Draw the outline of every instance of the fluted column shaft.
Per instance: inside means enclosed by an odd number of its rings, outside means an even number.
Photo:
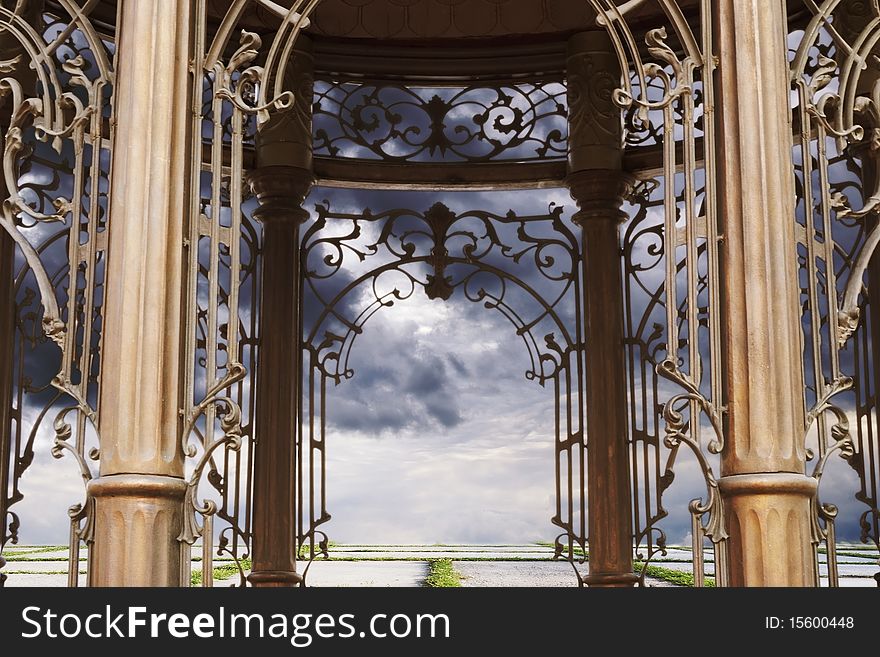
[[[95,540],[92,549],[92,586],[172,586],[181,584],[179,533],[183,517],[184,457],[180,442],[183,251],[189,175],[191,64],[194,20],[191,0],[163,0],[159,2],[120,0],[117,46],[117,71],[113,119],[116,129],[111,178],[110,218],[101,395],[101,476],[89,484],[89,493],[95,501]]]
[[[781,0],[714,0],[714,33],[717,57],[718,193],[722,232],[722,309],[725,331],[724,341],[727,444],[722,453],[720,487],[729,530],[730,583],[735,586],[815,586],[811,549],[810,504],[817,483],[805,474],[805,436],[802,364],[794,224],[795,208],[791,140],[785,6]]]
[[[632,586],[638,579],[633,573],[632,548],[632,508],[627,437],[627,405],[623,339],[623,295],[619,225],[625,216],[621,211],[622,200],[632,184],[632,178],[621,170],[621,113],[612,100],[612,91],[620,86],[620,66],[608,36],[603,30],[575,35],[568,43],[568,89],[570,113],[569,174],[567,184],[580,209],[573,219],[581,226],[584,291],[584,337],[586,345],[586,399],[588,471],[587,475],[589,550],[589,573],[584,580],[589,586]]]
[[[255,586],[294,586],[302,580],[296,569],[297,508],[296,481],[297,434],[300,428],[300,398],[302,394],[302,342],[300,238],[299,227],[308,217],[302,203],[312,183],[311,112],[313,87],[311,47],[306,37],[299,37],[294,51],[285,86],[295,93],[295,107],[288,112],[275,114],[258,136],[256,169],[250,174],[251,185],[260,203],[256,216],[263,223],[262,289],[259,347],[257,369],[254,484],[253,566],[249,581]]]

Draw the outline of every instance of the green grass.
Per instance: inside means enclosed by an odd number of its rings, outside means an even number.
[[[7,570],[3,570],[2,573],[9,575],[67,575],[69,574],[67,570],[48,571],[27,571]],[[78,574],[87,574],[87,570],[79,570]]]
[[[839,551],[836,553],[838,557],[843,556],[865,559],[871,561],[875,561],[879,555],[875,552],[867,550],[861,552],[843,551]],[[827,550],[823,548],[819,548],[819,554],[827,554]]]
[[[65,545],[61,546],[46,545],[48,546],[24,546],[20,549],[16,549],[9,554],[36,554],[38,553],[67,550],[69,546]],[[9,545],[8,548],[15,548],[15,545]]]
[[[554,551],[556,546],[554,542],[544,541],[537,541],[533,544],[542,547],[549,548]],[[573,548],[573,553],[578,556],[588,556],[588,551],[586,552],[578,546],[576,544]]]
[[[461,587],[461,575],[454,568],[451,559],[434,559],[428,560],[429,572],[424,584],[427,587],[442,588]]]
[[[649,564],[645,570],[645,575],[681,586],[693,587],[695,582],[693,573],[688,572],[684,572]],[[714,578],[705,577],[704,582],[704,586],[708,588],[713,588],[716,586]],[[635,572],[641,573],[644,564],[636,562],[634,565]]]
[[[25,554],[23,555],[4,555],[4,559],[9,563],[16,562],[59,562],[68,560],[68,556],[58,557],[30,557]],[[78,561],[83,562],[87,561],[87,557],[80,557]]]
[[[239,575],[239,570],[235,563],[226,564],[213,568],[213,580],[218,581],[226,580]],[[191,586],[200,586],[202,582],[202,570],[193,570],[191,576]],[[246,558],[241,561],[242,568],[246,571],[251,568],[251,560]]]

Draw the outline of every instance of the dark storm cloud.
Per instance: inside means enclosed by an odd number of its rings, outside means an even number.
[[[447,361],[454,370],[456,374],[463,377],[468,376],[469,372],[464,362],[454,354],[449,354],[447,357]]]
[[[382,351],[354,348],[358,351],[353,358],[355,375],[352,380],[344,382],[328,414],[328,423],[332,429],[352,430],[379,437],[426,423],[437,427],[452,428],[461,423],[461,413],[457,387],[444,360],[432,353],[419,349],[415,349],[406,335],[385,333]],[[377,401],[377,398],[394,399],[392,403]]]
[[[328,491],[334,522],[331,532],[339,540],[478,541],[511,541],[547,539],[554,530],[549,521],[554,503],[552,392],[523,379],[528,363],[527,353],[513,326],[496,311],[466,300],[459,288],[448,302],[430,302],[419,289],[411,300],[380,311],[357,339],[351,356],[355,377],[328,391]],[[423,212],[439,199],[457,212],[476,208],[504,215],[510,208],[521,214],[543,214],[551,201],[571,205],[565,190],[545,190],[516,194],[416,192],[359,192],[325,189],[314,192],[313,199],[329,198],[335,211],[346,212],[406,207]],[[37,444],[39,455],[28,478],[29,499],[20,507],[26,515],[45,518],[36,505],[57,507],[59,521],[32,520],[27,540],[63,541],[65,509],[81,495],[75,475],[69,486],[51,485],[61,464],[45,457],[50,443],[48,436]],[[704,480],[692,457],[682,453],[674,483],[663,498],[670,515],[660,523],[672,544],[686,541],[690,527],[688,501],[706,494]],[[858,538],[857,516],[866,508],[851,497],[858,485],[853,472],[842,461],[829,471],[823,486],[827,499],[841,507],[838,525],[841,538]],[[352,294],[342,300],[339,309],[347,317],[357,316],[364,299]],[[306,325],[310,327],[323,307],[307,295],[304,301]],[[536,270],[523,269],[523,281],[540,290],[541,276]],[[347,287],[356,276],[343,268],[335,285]],[[48,352],[41,369],[54,372],[56,362]],[[393,513],[388,512],[390,500],[408,500]],[[664,390],[663,400],[679,391]],[[519,307],[529,309],[526,298]]]
[[[418,356],[417,361],[410,366],[405,385],[414,395],[422,395],[443,393],[449,382],[444,361],[437,356],[432,354]]]

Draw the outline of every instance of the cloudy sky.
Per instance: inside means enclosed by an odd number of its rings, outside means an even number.
[[[505,543],[553,539],[558,532],[550,522],[555,507],[553,391],[525,379],[529,356],[507,319],[468,300],[459,291],[447,302],[431,300],[419,289],[410,299],[376,313],[356,342],[349,362],[356,375],[328,392],[327,469],[328,510],[334,519],[322,528],[337,542],[392,543]],[[15,507],[23,519],[21,537],[24,543],[64,543],[67,537],[66,507],[82,499],[82,483],[70,458],[55,462],[49,455],[51,431],[47,423],[37,441],[36,460],[22,481],[26,499]],[[569,215],[572,204],[565,190],[496,194],[377,193],[365,195],[318,188],[309,203],[330,199],[334,211],[347,212],[369,206],[375,211],[400,206],[423,212],[439,199],[457,211],[480,209],[502,214],[514,206],[520,215],[546,213],[552,203],[565,205]],[[700,472],[691,456],[680,457],[676,480],[664,501],[670,516],[662,524],[672,544],[689,540],[688,501],[704,493]],[[841,506],[839,537],[856,539],[859,503],[852,499],[856,476],[839,458],[831,460],[823,485],[825,499]],[[33,423],[36,409],[28,409],[25,425]]]

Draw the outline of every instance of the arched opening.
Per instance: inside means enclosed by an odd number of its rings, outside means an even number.
[[[305,344],[303,437],[299,454],[301,504],[300,537],[306,557],[313,558],[327,546],[340,511],[329,506],[333,481],[344,482],[343,506],[348,495],[362,505],[371,497],[369,484],[362,491],[355,482],[366,477],[384,490],[406,477],[411,488],[399,498],[378,494],[378,505],[397,498],[402,509],[389,520],[400,538],[411,542],[520,543],[531,558],[538,552],[582,562],[585,546],[584,449],[581,393],[584,373],[582,319],[578,293],[582,284],[579,241],[561,202],[567,200],[565,191],[551,190],[543,194],[413,193],[334,195],[316,205],[316,220],[303,235]],[[448,507],[452,490],[491,488],[494,478],[497,495],[504,490],[511,498],[492,522],[485,507],[470,505],[467,515]],[[382,541],[382,514],[375,507],[357,511],[367,515],[343,522],[343,534],[361,542]],[[540,502],[515,510],[517,495],[536,495],[529,483],[535,477],[544,482],[542,499],[554,499],[543,523],[534,522]],[[404,466],[419,455],[435,467],[422,485]],[[335,443],[334,434],[350,434],[351,453]],[[402,516],[406,494],[423,499]],[[345,206],[351,203],[376,209],[353,211]],[[458,501],[478,501],[481,496],[465,495]],[[470,476],[459,466],[468,461],[472,467]],[[523,456],[543,451],[537,462]],[[517,382],[501,383],[514,372]]]

